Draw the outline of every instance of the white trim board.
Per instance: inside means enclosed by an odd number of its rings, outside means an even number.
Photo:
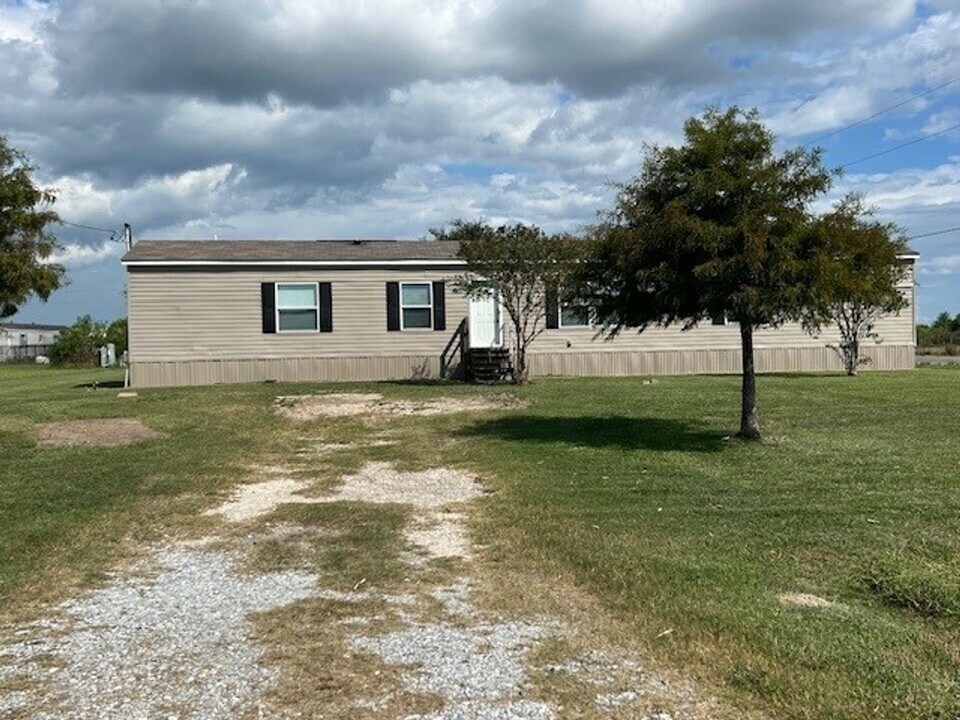
[[[171,267],[192,266],[201,267],[205,266],[272,267],[282,266],[297,267],[336,267],[351,266],[374,267],[391,267],[395,266],[412,267],[421,267],[466,266],[466,261],[453,259],[451,260],[325,260],[254,260],[250,261],[212,260],[125,260],[121,263],[129,267]]]

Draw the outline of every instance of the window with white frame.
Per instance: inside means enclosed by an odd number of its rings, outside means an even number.
[[[405,330],[414,329],[431,329],[433,319],[432,286],[431,282],[405,282],[400,284],[401,324],[401,329]]]
[[[318,332],[319,312],[319,300],[318,283],[312,282],[301,282],[299,283],[276,283],[276,304],[277,322],[276,326],[278,332]]]
[[[569,302],[561,302],[559,309],[559,324],[561,328],[578,327],[586,327],[590,325],[590,309],[589,305],[581,301],[574,300]]]

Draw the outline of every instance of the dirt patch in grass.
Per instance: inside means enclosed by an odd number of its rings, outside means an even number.
[[[523,407],[523,403],[513,396],[505,395],[478,397],[440,397],[422,401],[402,400],[386,400],[378,393],[331,393],[315,395],[280,396],[275,401],[278,412],[285,417],[297,421],[309,421],[321,418],[340,418],[370,415],[405,416],[418,415],[425,416],[517,408]]]
[[[166,438],[166,434],[154,430],[137,419],[127,418],[104,418],[53,422],[36,424],[34,428],[40,445],[49,447],[70,446],[97,446],[108,447],[130,445],[154,439]]]
[[[777,598],[780,603],[786,606],[801,608],[825,609],[841,607],[839,604],[819,596],[807,593],[801,593],[791,592],[779,594]]]

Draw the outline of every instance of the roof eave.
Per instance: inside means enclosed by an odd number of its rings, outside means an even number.
[[[337,267],[350,266],[371,267],[408,266],[412,267],[421,266],[465,266],[466,262],[457,258],[448,259],[387,259],[365,260],[186,260],[164,259],[121,259],[122,264],[128,267],[153,266],[180,267],[224,266],[241,267],[278,267]]]

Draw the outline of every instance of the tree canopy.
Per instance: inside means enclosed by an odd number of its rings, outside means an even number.
[[[36,187],[31,176],[34,170],[23,153],[9,145],[5,137],[0,136],[0,317],[9,317],[33,294],[44,300],[63,283],[64,268],[48,261],[57,246],[56,239],[48,226],[59,221],[59,217],[51,208],[55,200],[54,194],[49,190]]]
[[[798,148],[777,154],[774,135],[759,121],[757,112],[734,107],[724,111],[711,109],[686,121],[682,146],[648,148],[639,175],[620,187],[614,207],[595,229],[596,247],[580,272],[580,284],[613,334],[627,327],[680,324],[687,329],[708,318],[724,317],[740,326],[743,372],[740,437],[759,439],[753,353],[753,330],[801,319],[808,262],[815,252],[808,229],[813,217],[809,203],[831,188],[832,174],[823,164],[820,151]]]
[[[811,224],[809,245],[817,249],[809,264],[804,289],[804,324],[813,332],[819,332],[826,325],[832,325],[839,331],[840,341],[834,348],[838,353],[848,375],[856,375],[859,368],[870,361],[862,352],[862,343],[871,339],[878,342],[882,339],[875,330],[875,324],[882,314],[901,311],[908,303],[898,287],[907,269],[899,257],[908,251],[907,243],[895,224],[876,221],[859,196],[850,196],[837,203],[833,211],[824,215]]]

